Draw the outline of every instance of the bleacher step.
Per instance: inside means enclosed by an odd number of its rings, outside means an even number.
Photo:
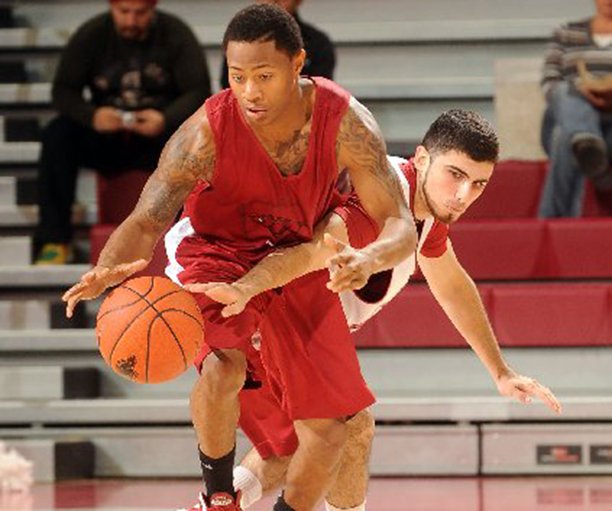
[[[96,338],[94,329],[82,329],[59,329],[51,330],[47,329],[11,331],[0,330],[0,353],[13,354],[17,352],[23,352],[35,355],[39,360],[46,354],[61,352],[74,352],[97,353]]]
[[[420,425],[397,426],[381,424],[377,426],[370,463],[370,470],[373,476],[477,475],[526,474],[532,475],[555,474],[612,474],[609,439],[612,432],[612,426],[608,424],[581,423],[577,424],[548,424]],[[18,449],[24,456],[32,458],[38,468],[37,479],[42,482],[62,478],[62,458],[58,459],[58,449],[63,447],[80,453],[80,463],[72,464],[72,468],[86,473],[90,470],[95,477],[198,477],[200,472],[195,451],[195,436],[191,425],[164,427],[105,428],[35,429],[5,429],[3,434],[9,445]],[[239,459],[251,446],[242,433],[237,434],[237,455]],[[151,444],[165,455],[151,457]],[[85,470],[86,462],[95,458],[95,465],[89,470]],[[71,445],[65,442],[66,437],[79,440]]]
[[[0,329],[5,330],[17,330],[40,329],[49,328],[51,325],[51,315],[49,305],[47,301],[39,300],[4,300],[0,302]],[[2,267],[0,267],[0,274],[2,271]]]
[[[5,205],[14,204],[16,203],[17,191],[16,179],[12,176],[0,176],[0,204]]]
[[[99,374],[96,368],[78,368],[55,366],[0,366],[0,400],[14,401],[29,400],[85,399],[91,399],[99,397],[100,389]]]
[[[17,263],[28,264],[31,257],[31,238],[26,236],[16,236],[14,237],[0,237],[0,266],[12,266]]]
[[[38,217],[38,207],[33,205],[20,205],[9,204],[7,205],[0,205],[0,227],[32,227],[36,225]],[[92,225],[96,223],[97,219],[97,207],[92,204],[86,205],[75,204],[73,211],[72,221],[74,225]]]
[[[582,424],[538,425],[537,429],[531,425],[503,424],[487,424],[482,426],[483,454],[483,473],[492,475],[517,474],[612,474],[612,424]]]
[[[612,421],[612,398],[607,393],[585,397],[558,396],[564,405],[563,415],[557,416],[540,403],[528,406],[499,397],[468,396],[464,397],[393,397],[379,392],[377,402],[372,408],[377,421],[401,423],[406,422],[452,422],[461,423],[473,421],[479,422],[500,421],[556,422],[565,421]],[[16,401],[0,401],[0,425],[25,424],[32,422],[50,425],[122,424],[127,425],[148,424],[152,425],[189,423],[188,400],[184,398],[176,399],[125,399],[99,399],[94,401],[80,400]]]
[[[4,142],[0,144],[0,163],[8,163],[33,164],[37,162],[40,149],[40,142]]]
[[[66,288],[79,281],[80,277],[90,269],[91,265],[81,264],[73,265],[43,266],[28,266],[20,265],[0,267],[0,289],[3,288]]]
[[[14,439],[6,441],[7,446],[14,449],[24,457],[33,463],[33,475],[35,483],[50,483],[63,480],[74,479],[86,479],[94,476],[95,458],[95,451],[92,442],[81,440],[55,440],[46,438]]]

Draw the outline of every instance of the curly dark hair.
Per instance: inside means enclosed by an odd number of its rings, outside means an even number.
[[[277,5],[264,3],[251,5],[241,10],[232,18],[227,27],[223,39],[223,47],[225,52],[229,42],[263,42],[274,41],[277,49],[285,52],[291,57],[297,54],[304,46],[299,26],[293,17],[286,11]]]
[[[422,141],[422,145],[433,155],[451,150],[455,150],[465,154],[475,161],[480,162],[497,162],[499,155],[499,142],[496,132],[490,123],[477,112],[458,109],[453,109],[443,113],[431,124]]]

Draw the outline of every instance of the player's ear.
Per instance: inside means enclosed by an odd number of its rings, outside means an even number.
[[[305,63],[306,56],[306,52],[304,49],[300,49],[298,53],[293,57],[293,68],[295,76],[298,77],[300,76]]]
[[[428,168],[431,162],[431,156],[429,152],[423,145],[418,145],[415,152],[414,161],[415,165],[418,170],[424,170]]]

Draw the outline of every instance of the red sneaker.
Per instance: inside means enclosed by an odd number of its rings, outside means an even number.
[[[179,509],[176,511],[242,511],[239,504],[240,500],[240,492],[238,492],[235,499],[230,495],[226,493],[215,493],[209,499],[202,493],[199,494],[198,502],[188,509],[184,508]]]

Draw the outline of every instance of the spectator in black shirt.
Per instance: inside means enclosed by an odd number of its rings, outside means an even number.
[[[304,43],[304,47],[306,51],[306,59],[302,74],[309,76],[321,76],[332,80],[336,61],[335,48],[329,37],[323,32],[316,28],[312,25],[304,22],[300,17],[297,10],[303,0],[258,0],[261,2],[274,3],[282,7],[290,13],[298,23]],[[221,88],[229,88],[228,70],[226,62],[224,58],[220,80]]]
[[[104,173],[119,172],[130,169],[154,170],[165,142],[184,120],[192,114],[211,93],[210,80],[205,56],[195,36],[185,23],[174,16],[156,9],[157,0],[110,0],[110,10],[84,23],[69,40],[63,52],[53,85],[53,104],[60,114],[46,128],[43,134],[38,183],[39,221],[35,237],[36,264],[64,264],[70,261],[72,232],[71,215],[79,167],[86,166]],[[83,97],[87,90],[89,99]]]

